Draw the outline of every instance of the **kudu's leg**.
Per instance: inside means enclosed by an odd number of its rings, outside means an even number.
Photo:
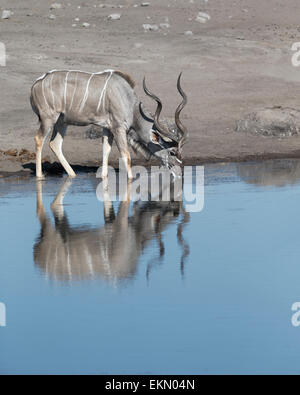
[[[114,137],[112,133],[107,129],[103,129],[103,136],[102,140],[103,144],[103,157],[102,174],[102,178],[106,178],[108,175],[108,160],[111,150],[113,142]]]
[[[40,225],[40,237],[34,245],[34,261],[36,265],[44,269],[47,275],[48,271],[48,267],[51,267],[52,263],[53,254],[51,252],[56,245],[55,233],[52,224],[51,220],[47,214],[43,204],[43,198],[42,194],[43,182],[42,180],[36,180],[36,211],[37,215]]]
[[[118,222],[117,229],[120,224],[120,228],[125,221],[126,226],[128,226],[128,219],[130,203],[131,186],[131,182],[128,181],[126,190],[124,192],[124,196],[120,200],[121,202],[118,210],[117,219],[117,224]],[[104,178],[103,182],[104,200],[104,213],[105,223],[111,223],[115,222],[116,218],[114,209],[113,204],[110,197],[108,180]],[[121,217],[121,222],[120,220]]]
[[[69,177],[76,177],[75,173],[67,161],[63,154],[62,149],[63,140],[67,129],[67,124],[65,123],[64,122],[62,117],[59,117],[59,118],[54,126],[54,130],[49,144],[52,151],[54,152],[62,166],[63,166]]]
[[[53,128],[53,124],[52,121],[42,121],[40,127],[35,136],[36,157],[36,177],[39,179],[43,179],[44,177],[42,173],[42,151],[44,143],[45,140],[47,136]]]
[[[63,200],[69,188],[72,183],[72,179],[69,178],[68,177],[62,185],[55,199],[54,200],[51,205],[51,209],[55,219],[56,218],[61,221],[64,216]]]
[[[129,228],[128,227],[129,210],[131,199],[130,201],[131,193],[131,182],[132,181],[128,180],[126,191],[124,191],[124,195],[121,199],[117,215],[117,222],[119,229],[125,228]]]
[[[109,223],[113,223],[115,220],[115,213],[112,201],[111,200],[109,190],[109,186],[108,179],[104,177],[103,181],[104,201],[104,216],[105,224]]]
[[[46,217],[45,210],[43,203],[42,194],[42,182],[39,180],[37,180],[36,185],[36,210],[37,216],[41,224],[44,222]]]
[[[127,136],[126,129],[121,127],[120,127],[115,130],[114,136],[119,150],[119,151],[124,162],[128,177],[131,180],[133,177],[131,167],[131,161],[130,154],[127,141]]]
[[[43,178],[42,169],[42,151],[44,140],[44,136],[43,136],[41,128],[40,128],[37,133],[35,137],[36,158],[36,176],[38,179],[42,179]]]

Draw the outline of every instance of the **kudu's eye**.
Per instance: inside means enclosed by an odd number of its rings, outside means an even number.
[[[170,155],[172,156],[176,156],[176,153],[174,151],[170,151]]]

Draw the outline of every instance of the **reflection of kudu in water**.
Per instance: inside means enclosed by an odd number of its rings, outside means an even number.
[[[293,184],[299,182],[300,178],[300,164],[299,160],[290,159],[286,159],[282,160],[278,159],[276,160],[269,160],[259,163],[253,163],[237,164],[237,170],[238,174],[246,183],[262,186],[284,186],[288,184]]]
[[[40,237],[34,247],[34,262],[50,277],[64,281],[80,280],[89,277],[100,276],[113,281],[130,278],[136,274],[138,260],[140,256],[154,238],[158,241],[160,248],[160,261],[164,253],[164,246],[162,240],[162,231],[182,213],[183,220],[179,223],[177,233],[178,241],[183,250],[181,261],[181,268],[183,272],[184,262],[189,250],[182,236],[182,228],[189,218],[188,214],[184,212],[181,202],[140,202],[134,204],[131,217],[129,217],[130,198],[121,202],[116,216],[107,191],[104,201],[104,211],[105,225],[97,229],[85,229],[78,227],[71,227],[63,208],[63,199],[71,182],[67,180],[61,188],[51,207],[55,222],[55,226],[53,226],[50,219],[46,214],[42,200],[42,183],[37,181],[37,213],[41,226],[41,232]],[[147,275],[155,262],[148,263]]]

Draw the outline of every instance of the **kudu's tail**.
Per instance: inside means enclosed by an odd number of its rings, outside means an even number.
[[[32,109],[37,116],[38,116],[39,120],[40,122],[41,120],[41,118],[38,110],[34,103],[32,95],[32,94],[31,92],[30,98],[30,102]]]

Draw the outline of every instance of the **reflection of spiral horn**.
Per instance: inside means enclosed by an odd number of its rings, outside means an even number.
[[[189,213],[188,213],[183,210],[183,216],[182,221],[178,224],[177,231],[177,238],[178,242],[182,249],[182,253],[180,263],[180,269],[182,277],[184,276],[185,262],[187,257],[189,256],[190,250],[188,243],[185,240],[182,235],[184,226],[189,222],[190,218],[190,217]]]
[[[147,281],[148,282],[149,282],[150,274],[151,271],[154,266],[157,266],[162,264],[165,253],[165,247],[162,238],[161,232],[159,231],[158,235],[157,233],[157,238],[159,249],[159,257],[155,257],[150,260],[147,265],[146,275]]]

